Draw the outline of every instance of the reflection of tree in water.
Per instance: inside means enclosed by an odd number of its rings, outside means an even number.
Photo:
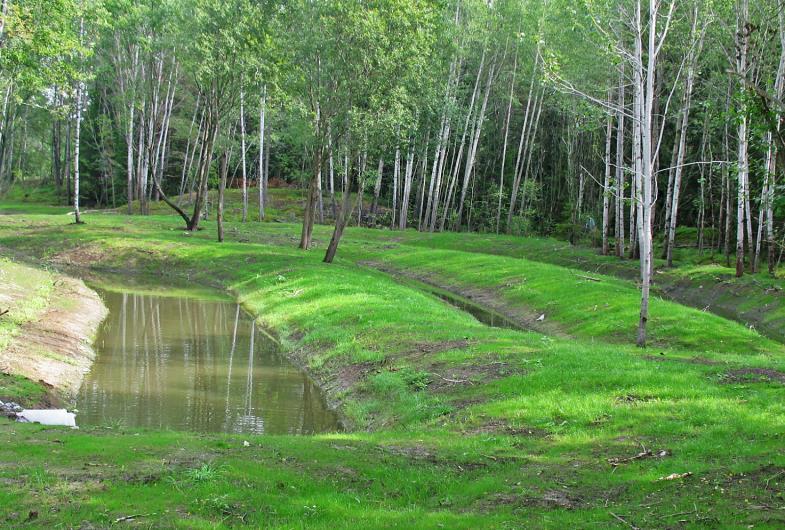
[[[312,433],[336,428],[335,417],[325,406],[318,391],[306,377],[283,358],[277,350],[277,344],[234,304],[185,298],[172,298],[124,293],[104,293],[111,314],[102,327],[96,344],[99,356],[81,391],[78,407],[81,411],[79,423],[93,424],[120,419],[133,426],[219,432]]]

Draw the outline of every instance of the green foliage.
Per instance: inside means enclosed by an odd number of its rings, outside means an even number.
[[[34,92],[53,85],[67,82],[73,77],[72,63],[67,59],[81,49],[78,37],[78,27],[75,23],[79,13],[79,4],[74,0],[24,0],[8,2],[8,12],[4,19],[4,34],[2,38],[2,51],[0,55],[0,69],[3,73],[4,83],[13,82],[25,93]]]

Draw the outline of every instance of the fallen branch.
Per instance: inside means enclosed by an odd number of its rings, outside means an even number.
[[[668,518],[686,515],[691,515],[697,513],[693,510],[689,510],[691,511],[676,512],[678,513],[669,514],[661,517],[662,518]]]
[[[645,450],[633,456],[625,458],[609,458],[608,463],[614,467],[637,460],[642,459],[653,457],[662,458],[671,454],[666,450],[661,450],[656,453],[650,450]]]
[[[640,529],[627,521],[622,517],[612,512],[609,512],[610,516],[611,515],[616,519],[628,526],[634,530],[638,530]]]
[[[431,374],[434,375],[447,382],[454,384],[460,384],[467,383],[473,386],[473,382],[469,380],[458,380],[446,378],[438,374],[434,373]]]
[[[130,521],[138,518],[152,516],[152,515],[156,515],[156,513],[148,513],[146,514],[136,514],[120,517],[114,520],[113,524],[116,524],[121,522]]]
[[[8,313],[11,310],[5,309],[7,310],[0,310],[0,316],[2,316]]]
[[[579,278],[595,282],[601,282],[602,280],[598,278],[582,275],[576,274],[575,276]]]
[[[783,470],[773,475],[767,479],[766,478],[765,485],[765,489],[769,489],[769,485],[770,481],[784,474],[785,474],[785,470]]]
[[[670,475],[663,477],[657,480],[673,480],[680,479],[688,477],[692,475],[692,472],[686,472],[684,473],[674,473]]]

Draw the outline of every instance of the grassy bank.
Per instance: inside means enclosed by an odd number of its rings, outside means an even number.
[[[26,266],[0,257],[0,312],[8,311],[0,317],[0,401],[13,400],[26,406],[34,406],[45,400],[46,390],[42,384],[27,379],[19,375],[10,373],[3,354],[10,346],[12,342],[21,332],[24,325],[38,318],[46,310],[57,276],[47,271]]]
[[[652,327],[655,346],[642,352],[627,342],[636,322],[635,286],[610,276],[597,275],[598,282],[575,276],[586,273],[498,252],[508,239],[475,236],[472,249],[456,248],[446,237],[350,229],[337,264],[324,266],[320,261],[330,233],[328,227],[316,227],[316,251],[296,251],[298,225],[279,223],[230,224],[224,245],[215,244],[212,223],[197,234],[185,234],[172,216],[141,218],[98,214],[86,216],[87,225],[75,226],[62,216],[20,215],[0,217],[0,245],[53,264],[169,275],[230,290],[262,321],[280,332],[296,360],[305,365],[350,420],[351,432],[310,437],[261,437],[130,431],[112,426],[74,432],[8,423],[0,425],[1,516],[10,524],[78,526],[86,521],[100,526],[137,513],[139,525],[197,527],[248,525],[279,527],[321,527],[396,526],[429,528],[625,526],[652,527],[686,526],[775,527],[785,524],[781,495],[785,465],[781,434],[785,428],[783,348],[741,325],[667,301],[654,301]],[[487,327],[459,310],[377,268],[418,277],[520,316],[544,314],[553,334]]]
[[[6,312],[0,318],[0,369],[4,383],[0,387],[0,400],[13,399],[30,408],[68,401],[78,390],[85,372],[90,368],[94,355],[91,345],[96,330],[106,311],[99,297],[80,281],[54,272],[22,264],[0,257],[0,312]],[[19,384],[19,375],[29,379],[29,384]]]
[[[735,278],[735,269],[727,265],[723,256],[710,250],[701,253],[695,248],[687,246],[685,240],[685,246],[675,249],[674,268],[666,268],[664,260],[655,259],[654,292],[660,295],[686,305],[736,320],[780,341],[785,341],[785,283],[782,279],[785,269],[781,266],[776,279],[766,274],[747,274],[741,278]],[[574,269],[577,273],[590,276],[601,274],[635,282],[639,277],[638,261],[599,255],[597,248],[571,245],[567,242],[551,238],[502,236],[482,234],[448,233],[429,234],[409,231],[395,239],[408,245],[430,249],[447,249],[482,255],[491,254]],[[365,231],[359,237],[372,240],[389,239],[390,235],[383,232]],[[657,249],[654,255],[659,256],[662,249]]]

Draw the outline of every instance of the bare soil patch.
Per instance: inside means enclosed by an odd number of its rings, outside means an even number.
[[[513,436],[540,438],[544,438],[550,435],[548,431],[540,428],[523,426],[513,426],[504,420],[491,420],[477,427],[461,431],[466,434],[497,434]]]
[[[511,506],[517,509],[522,509],[534,507],[545,508],[558,508],[571,510],[579,507],[581,503],[580,499],[569,493],[561,490],[548,490],[538,495],[496,494],[488,497],[480,502],[480,511],[491,511],[501,506]]]
[[[469,340],[454,340],[450,341],[430,342],[422,342],[414,344],[412,348],[401,352],[402,356],[417,358],[426,355],[465,348],[472,344]]]
[[[745,368],[730,371],[721,375],[721,382],[726,383],[766,383],[773,382],[785,384],[785,373],[774,369],[756,368]]]
[[[343,390],[347,390],[354,386],[358,383],[366,379],[369,374],[377,372],[379,369],[379,363],[365,362],[363,363],[347,365],[338,369],[336,376],[336,382],[339,388]]]
[[[105,254],[99,250],[88,245],[84,245],[66,249],[58,253],[51,257],[50,261],[56,264],[77,267],[89,268],[98,264],[104,259]]]
[[[650,402],[656,400],[657,398],[653,396],[641,396],[633,394],[624,394],[626,395],[619,396],[615,398],[615,404],[620,406],[629,405],[633,406],[642,403]]]
[[[703,358],[705,357],[693,357],[687,358],[669,357],[662,354],[658,355],[644,355],[643,359],[655,362],[665,362],[667,361],[706,366],[713,366],[726,364],[719,361]]]
[[[37,319],[24,323],[6,349],[0,353],[0,368],[3,372],[17,374],[41,383],[68,398],[73,397],[78,390],[84,375],[89,369],[95,356],[92,346],[92,340],[97,327],[106,315],[107,310],[97,294],[85,286],[82,281],[62,276],[57,281],[49,298],[47,307]]]
[[[512,375],[524,373],[521,369],[516,368],[505,362],[497,361],[485,363],[478,359],[477,364],[465,365],[446,365],[442,363],[433,365],[428,370],[431,376],[428,386],[429,391],[436,393],[453,389],[457,386],[471,386],[475,384],[486,383]]]
[[[436,462],[437,458],[434,452],[431,451],[424,446],[419,444],[409,446],[393,445],[383,445],[378,448],[383,452],[397,456],[401,456],[416,460],[423,460],[431,462]]]

